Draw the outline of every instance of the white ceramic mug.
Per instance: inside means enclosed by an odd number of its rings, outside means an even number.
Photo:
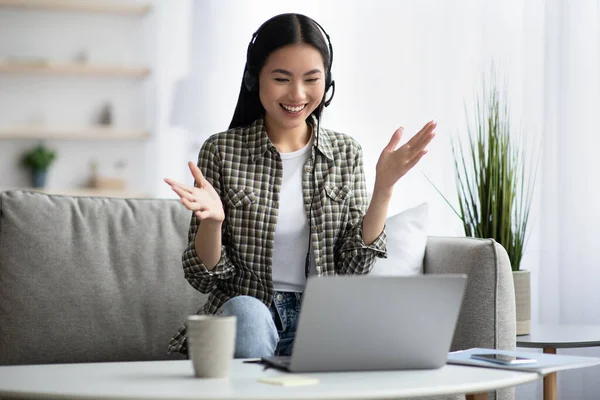
[[[235,348],[236,326],[236,316],[193,315],[188,317],[186,325],[187,329],[187,344],[189,356],[192,361],[196,377],[205,378],[224,378],[228,376],[230,362],[233,358]]]

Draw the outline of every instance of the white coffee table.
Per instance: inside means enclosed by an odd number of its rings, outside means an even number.
[[[11,366],[0,366],[0,397],[79,399],[218,399],[371,399],[409,398],[466,393],[484,393],[498,388],[509,387],[534,381],[540,376],[536,373],[518,372],[506,370],[449,365],[437,370],[300,374],[320,379],[318,384],[302,386],[277,386],[257,382],[259,378],[284,374],[273,369],[265,370],[259,364],[245,364],[240,360],[233,360],[231,374],[228,379],[194,379],[191,361],[180,361],[167,361]]]
[[[568,348],[591,347],[600,346],[600,325],[531,325],[530,335],[517,336],[517,347],[542,348],[544,353],[553,354],[557,354],[557,349],[562,348]],[[557,396],[557,377],[555,372],[544,376],[544,400],[556,400]]]

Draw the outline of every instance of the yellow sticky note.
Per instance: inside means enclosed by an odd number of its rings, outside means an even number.
[[[319,384],[319,379],[315,378],[308,377],[296,375],[282,375],[280,376],[265,378],[258,379],[258,382],[269,384],[285,386],[295,386],[315,384]]]

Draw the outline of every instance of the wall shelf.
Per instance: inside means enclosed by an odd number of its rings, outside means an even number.
[[[0,128],[0,139],[40,139],[89,140],[142,140],[149,137],[149,132],[145,130],[123,129],[100,126],[94,126],[79,128],[73,128],[69,127],[65,128],[58,127],[36,126],[16,126],[14,127]]]
[[[56,186],[41,190],[47,193],[81,196],[145,197],[144,189],[130,183],[143,181],[149,148],[145,144],[156,128],[153,120],[148,119],[150,102],[144,100],[155,92],[153,70],[155,61],[153,48],[144,44],[153,43],[158,25],[155,17],[154,0],[0,0],[0,13],[11,22],[3,31],[9,39],[0,44],[3,55],[0,60],[0,100],[9,105],[0,116],[0,158],[13,157],[13,147],[43,141],[61,153],[60,161],[66,165],[96,161],[100,164],[114,158],[135,166],[129,173],[119,177],[125,184],[112,186],[89,181],[77,171],[65,170],[63,175],[56,177]],[[10,186],[29,186],[17,172],[17,165],[0,173],[0,183],[4,178]],[[78,151],[91,145],[98,147],[98,152],[91,155]],[[111,118],[114,108],[123,118],[116,122]],[[113,125],[99,125],[99,121],[114,121]],[[128,150],[129,145],[137,148],[135,154]]]
[[[94,76],[123,77],[144,77],[150,73],[149,69],[144,67],[107,65],[91,64],[71,64],[49,63],[4,62],[0,62],[0,73],[41,74],[57,75]]]
[[[0,0],[0,7],[8,7],[33,10],[38,10],[61,11],[120,15],[131,16],[142,16],[148,13],[152,7],[148,4],[127,2],[111,0],[110,1],[90,0],[80,0],[76,1],[70,0]]]

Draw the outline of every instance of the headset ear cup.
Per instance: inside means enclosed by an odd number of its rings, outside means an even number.
[[[244,71],[244,75],[243,79],[244,85],[249,92],[253,92],[253,91],[257,90],[257,80],[253,74],[248,70]]]
[[[326,99],[325,101],[324,102],[324,106],[327,107],[329,106],[333,98],[335,91],[335,82],[332,78],[331,72],[326,75],[325,90],[325,94],[324,99]],[[328,93],[331,88],[332,91],[330,96],[327,100],[326,98]]]
[[[323,105],[324,103],[324,107],[328,107],[330,104],[334,96],[335,92],[335,81],[332,80],[330,84],[331,90],[331,94],[328,100],[326,97],[328,91],[326,89],[324,98],[325,99]]]

